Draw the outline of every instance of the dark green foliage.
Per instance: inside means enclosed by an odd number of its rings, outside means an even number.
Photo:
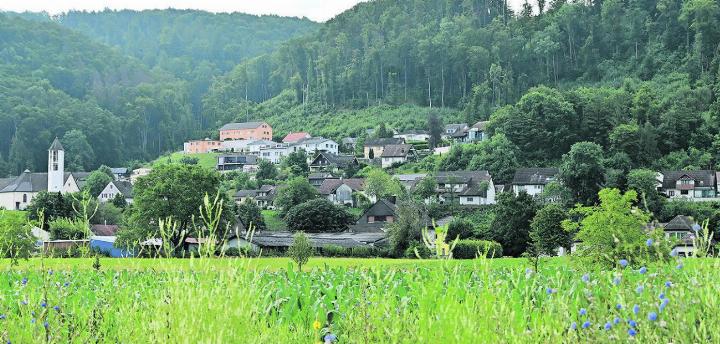
[[[291,208],[308,201],[319,197],[317,189],[310,184],[306,178],[301,177],[297,177],[290,180],[284,185],[278,187],[277,195],[274,201],[275,205],[280,211],[281,215],[283,216],[289,212]]]
[[[459,240],[456,245],[453,251],[453,258],[460,259],[474,259],[481,255],[490,258],[500,258],[503,254],[503,248],[499,243],[491,241],[479,240]]]
[[[530,250],[540,255],[547,255],[552,256],[556,255],[556,251],[560,246],[569,251],[571,245],[572,235],[562,227],[562,222],[568,218],[568,214],[562,206],[551,203],[540,209],[532,220],[529,235],[532,241],[531,245],[534,249]]]
[[[200,160],[196,157],[191,157],[185,156],[180,159],[180,163],[182,164],[191,165],[197,165],[199,161]]]
[[[302,232],[298,232],[294,234],[294,239],[292,245],[288,249],[288,254],[298,266],[298,270],[302,272],[302,266],[307,263],[314,250],[309,240],[306,235]]]
[[[105,203],[100,203],[94,216],[90,220],[91,224],[97,224],[118,225],[122,223],[123,217],[123,209],[116,206],[110,202]]]
[[[303,150],[299,150],[291,153],[283,159],[282,164],[283,168],[287,169],[293,176],[302,176],[306,177],[310,170],[307,162],[308,158],[307,153]]]
[[[72,240],[87,239],[90,233],[89,229],[85,223],[71,219],[63,218],[59,218],[50,222],[49,225],[50,238],[53,240]]]
[[[449,223],[448,228],[448,232],[447,236],[448,240],[454,240],[458,238],[462,240],[472,238],[474,235],[474,227],[472,223],[468,220],[460,218],[461,219],[454,219]]]
[[[495,208],[495,216],[488,233],[491,239],[501,244],[503,248],[503,255],[517,257],[527,250],[526,249],[530,240],[529,234],[531,221],[534,217],[538,207],[533,197],[524,192],[520,192],[516,197],[513,193],[508,192],[499,194]]]
[[[115,195],[115,196],[111,201],[114,206],[122,210],[126,208],[128,204],[126,198],[121,194],[119,193]]]
[[[422,202],[410,199],[399,199],[398,206],[396,213],[396,217],[393,223],[389,225],[389,229],[390,253],[396,257],[414,257],[414,253],[410,250],[412,242],[419,243],[421,247],[425,247],[422,241],[422,230],[425,226]]]
[[[560,167],[559,177],[563,183],[572,193],[575,201],[584,204],[593,204],[597,199],[597,195],[605,179],[605,169],[603,163],[603,151],[602,147],[594,143],[586,142],[580,142],[573,145],[569,153],[564,155]]]
[[[258,164],[258,170],[256,173],[256,180],[273,180],[277,178],[278,174],[277,167],[269,161],[265,160],[261,160]]]
[[[49,229],[49,222],[59,218],[74,218],[75,214],[72,205],[72,197],[69,195],[64,195],[60,193],[50,193],[42,191],[36,195],[26,209],[29,219],[33,221],[39,221],[41,213],[44,217],[44,229]]]
[[[355,217],[343,207],[334,204],[328,200],[323,198],[317,198],[292,207],[284,218],[288,226],[291,231],[313,232],[338,232],[347,230],[349,226],[355,222]]]
[[[246,199],[246,200],[237,206],[237,210],[238,220],[247,228],[249,228],[251,224],[256,230],[262,231],[267,229],[261,210],[257,205],[257,204],[250,199]]]
[[[31,227],[21,212],[0,211],[0,257],[5,258],[12,258],[12,263],[16,263],[19,258],[28,259],[35,248],[35,239],[30,231]]]
[[[88,191],[92,197],[97,198],[104,189],[113,179],[104,172],[100,170],[96,170],[91,173],[87,178],[83,189]]]

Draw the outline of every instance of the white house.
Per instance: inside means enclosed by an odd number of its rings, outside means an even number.
[[[488,138],[488,136],[486,132],[486,128],[489,121],[480,121],[468,129],[466,137],[464,138],[464,142],[471,142],[480,141],[484,140]]]
[[[385,146],[381,155],[381,166],[384,168],[389,168],[394,164],[406,162],[414,153],[414,149],[412,145],[402,144],[398,145],[389,145]]]
[[[532,196],[540,195],[544,191],[544,187],[549,183],[556,180],[559,170],[556,168],[520,168],[515,171],[515,173],[512,184],[513,191],[516,195],[523,191]]]
[[[696,171],[662,171],[663,180],[661,192],[667,196],[670,200],[679,199],[684,199],[692,201],[718,201],[718,194],[716,182],[716,175],[715,171],[707,170],[698,170]]]
[[[695,243],[697,233],[702,227],[690,217],[682,215],[678,215],[662,226],[665,237],[675,242],[674,249],[678,254],[680,256],[692,256],[696,250]]]
[[[337,155],[339,151],[339,144],[333,140],[320,137],[312,137],[299,140],[295,143],[290,146],[293,147],[293,151],[302,150],[311,155],[317,152],[328,152]]]
[[[8,209],[21,210],[25,209],[27,206],[37,194],[44,191],[51,192],[71,193],[80,191],[89,173],[81,172],[64,172],[64,148],[56,137],[48,151],[48,173],[32,173],[26,169],[20,176],[0,179],[0,208]]]
[[[439,171],[435,177],[438,185],[436,191],[440,200],[454,202],[456,199],[460,205],[472,206],[477,205],[496,204],[496,189],[491,176],[488,171],[482,170],[480,171]]]
[[[107,202],[111,202],[118,194],[123,196],[128,204],[133,203],[132,185],[130,182],[124,181],[111,181],[102,191],[98,197],[98,200],[103,203]]]
[[[356,206],[355,197],[353,197],[356,192],[362,193],[364,189],[364,179],[358,178],[349,178],[347,179],[325,179],[318,189],[319,194],[325,197],[330,201],[338,205]]]
[[[401,138],[405,140],[405,142],[416,142],[429,141],[430,137],[429,133],[425,131],[421,130],[411,130],[396,134],[392,136],[395,138]]]
[[[256,140],[243,139],[245,140],[227,140],[221,142],[221,148],[223,151],[236,152],[243,152],[248,151],[248,145]]]

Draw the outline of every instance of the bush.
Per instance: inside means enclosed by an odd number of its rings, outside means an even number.
[[[59,218],[50,222],[50,235],[52,240],[77,240],[87,238],[89,231],[85,223],[65,218]]]
[[[320,251],[320,254],[325,257],[341,257],[345,256],[349,253],[347,249],[337,245],[329,245],[322,247]]]
[[[498,243],[493,241],[477,240],[459,240],[453,251],[453,258],[462,259],[473,259],[477,258],[479,254],[485,254],[485,257],[494,258],[498,258],[502,257],[502,246]]]
[[[384,254],[384,252],[378,248],[366,246],[360,246],[351,248],[350,256],[360,258],[382,257]]]
[[[418,241],[411,241],[408,246],[404,253],[405,258],[418,258],[425,259],[431,258],[433,256],[433,252],[422,242]],[[417,255],[416,253],[417,250]]]
[[[456,218],[451,221],[448,227],[448,232],[447,236],[448,240],[454,240],[457,238],[462,239],[460,240],[467,239],[473,237],[474,233],[474,227],[472,223],[468,220],[460,218]]]
[[[284,218],[290,230],[296,232],[300,231],[307,232],[340,232],[346,229],[355,222],[355,217],[343,207],[334,204],[328,200],[323,198],[319,198],[305,202],[292,208]]]

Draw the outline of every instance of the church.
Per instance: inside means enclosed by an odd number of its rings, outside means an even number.
[[[20,176],[9,178],[0,178],[0,209],[17,210],[24,210],[38,193],[45,191],[50,192],[72,193],[80,191],[89,173],[83,172],[64,172],[64,148],[56,137],[52,144],[48,150],[48,173],[33,173],[26,169]]]

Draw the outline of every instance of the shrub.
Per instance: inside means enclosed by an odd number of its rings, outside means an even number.
[[[408,246],[404,253],[405,258],[416,258],[427,259],[432,257],[433,253],[423,242],[417,241],[411,241]]]
[[[302,232],[297,232],[294,236],[293,242],[288,250],[288,254],[298,266],[298,270],[302,271],[302,266],[307,263],[310,257],[313,253],[313,248],[309,240],[306,235]]]
[[[348,254],[348,250],[340,246],[336,245],[328,245],[323,247],[322,247],[320,251],[321,255],[327,257],[342,257],[347,255]]]
[[[352,247],[349,254],[353,257],[363,258],[378,257],[383,256],[383,252],[379,249],[374,247],[364,246]]]
[[[24,213],[20,212],[13,212],[0,210],[0,257],[12,258],[14,263],[20,258],[28,259],[34,248],[34,239],[30,231],[30,226],[26,221]]]
[[[498,243],[493,241],[477,240],[459,240],[453,251],[453,257],[459,259],[474,259],[483,254],[487,257],[492,258],[498,258],[502,257],[502,246]]]
[[[448,227],[448,232],[447,236],[448,240],[454,240],[459,237],[460,240],[467,239],[473,237],[474,232],[474,228],[473,224],[469,221],[465,219],[458,218],[451,221]]]
[[[339,232],[346,229],[355,222],[354,216],[343,207],[334,204],[328,200],[323,198],[319,198],[305,202],[292,208],[285,217],[286,223],[291,231],[318,232]]]
[[[50,235],[52,240],[73,240],[84,239],[90,233],[85,223],[65,218],[59,218],[50,222]]]

